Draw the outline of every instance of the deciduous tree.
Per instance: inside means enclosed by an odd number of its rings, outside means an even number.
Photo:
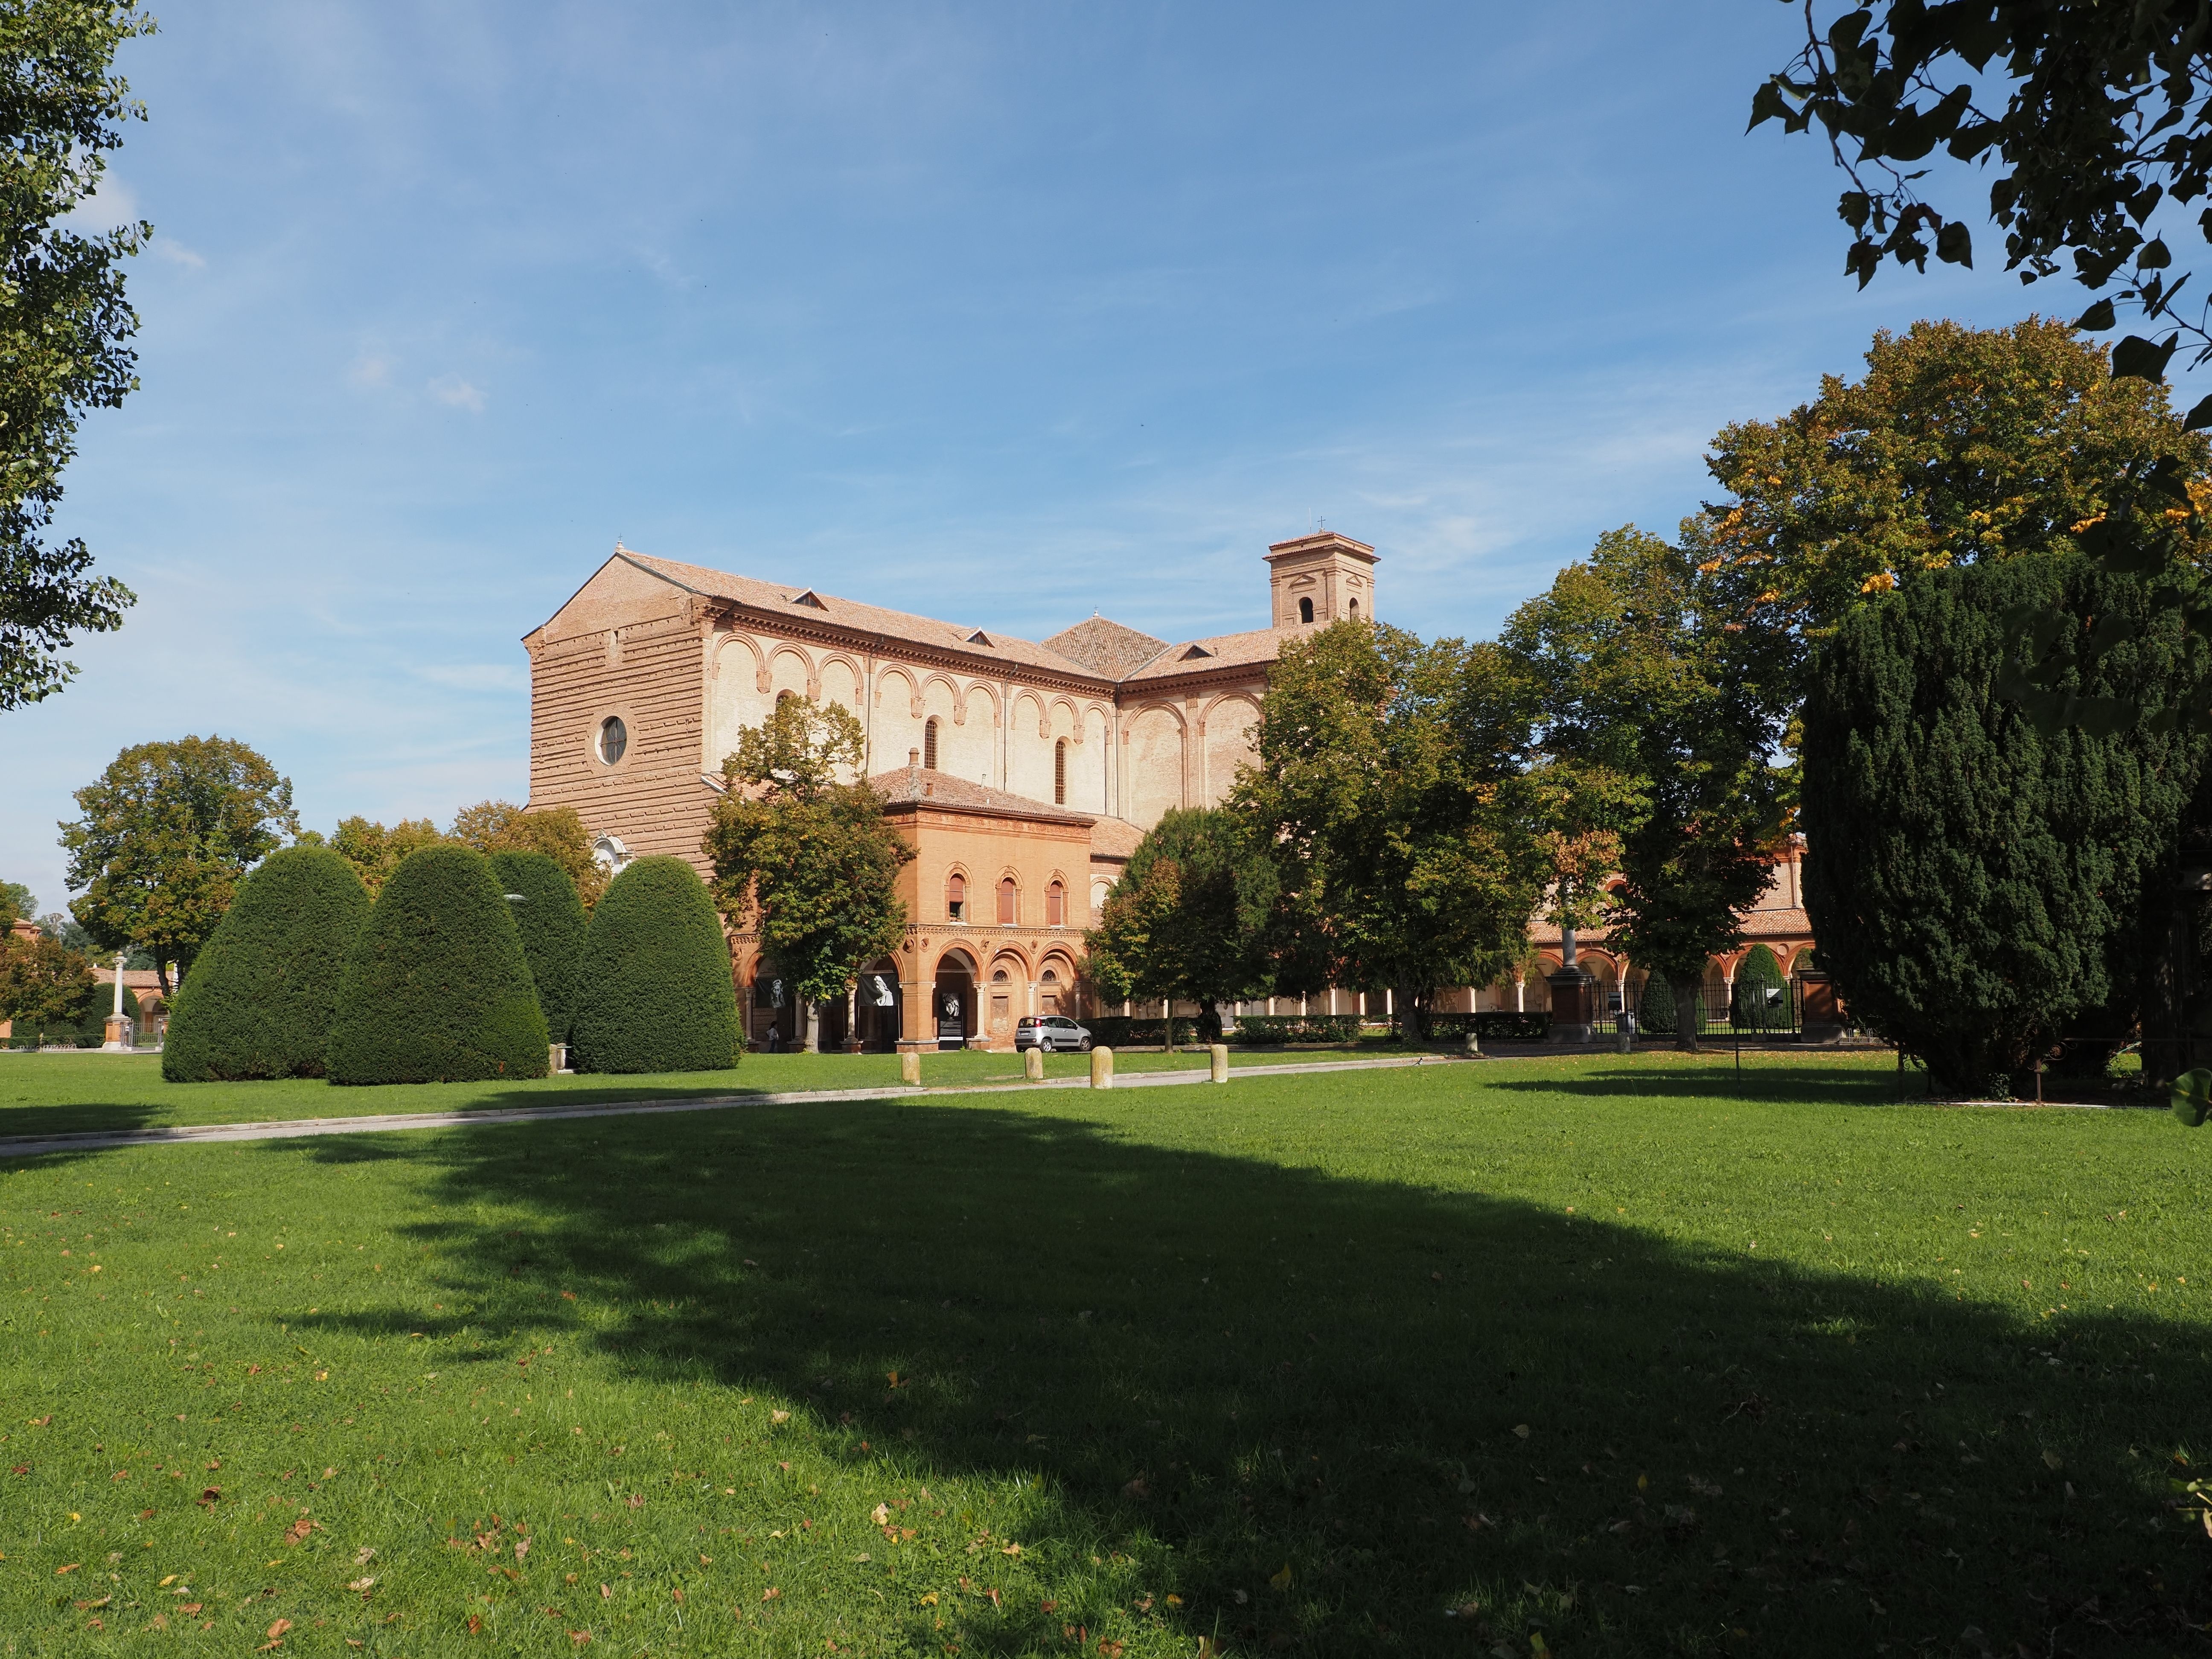
[[[1661,538],[1628,527],[1601,536],[1589,559],[1562,571],[1548,592],[1516,611],[1503,638],[1529,688],[1539,750],[1547,759],[1634,781],[1635,807],[1625,816],[1609,937],[1641,967],[1663,974],[1674,988],[1677,1046],[1697,1048],[1695,1000],[1707,960],[1741,941],[1741,915],[1765,887],[1781,831],[1779,784],[1768,758],[1778,731],[1735,663],[1737,635],[1702,603],[1689,556]]]
[[[1282,892],[1279,910],[1327,942],[1294,941],[1296,953],[1310,963],[1326,952],[1352,985],[1393,989],[1397,1006],[1416,1034],[1425,1037],[1431,999],[1439,988],[1489,983],[1519,961],[1546,872],[1534,830],[1516,809],[1510,785],[1521,769],[1527,732],[1513,672],[1496,647],[1445,640],[1427,643],[1388,625],[1345,622],[1284,646],[1255,734],[1255,764],[1241,776],[1232,800],[1276,861]]]
[[[96,781],[75,793],[82,817],[61,826],[70,885],[82,892],[70,908],[100,949],[143,948],[153,955],[165,994],[172,988],[172,967],[187,969],[200,945],[213,933],[245,872],[298,830],[290,784],[252,748],[233,739],[189,738],[126,748]]]
[[[46,1032],[78,1025],[90,1009],[97,987],[92,968],[83,957],[42,933],[33,938],[0,935],[0,1019],[11,1020],[14,1036],[40,1042]]]
[[[884,817],[884,799],[858,774],[866,747],[860,721],[840,705],[788,696],[757,726],[744,728],[722,769],[726,793],[718,801],[702,848],[715,872],[712,889],[716,905],[734,931],[755,931],[762,946],[809,1007],[807,1047],[817,1047],[819,1004],[846,994],[866,960],[897,948],[905,936],[906,910],[896,890],[897,872],[915,855]]]
[[[1104,902],[1100,927],[1085,935],[1090,975],[1109,1000],[1134,995],[1196,1002],[1202,1039],[1214,1042],[1221,1030],[1218,1004],[1266,994],[1274,977],[1270,941],[1280,885],[1274,865],[1243,817],[1225,809],[1172,809],[1143,837]]]
[[[2074,547],[2078,538],[2103,525],[2130,477],[2170,453],[2201,478],[2212,458],[2204,438],[2182,429],[2160,386],[2109,379],[2106,354],[2061,323],[2033,318],[2006,328],[1973,329],[1949,321],[1917,322],[1902,334],[1876,333],[1861,380],[1824,376],[1819,397],[1777,420],[1732,423],[1717,436],[1707,465],[1727,495],[1685,526],[1686,543],[1699,565],[1699,601],[1744,630],[1735,653],[1780,714],[1795,708],[1810,649],[1854,610],[1917,573]]]
[[[123,40],[153,32],[153,20],[129,0],[20,0],[0,9],[0,712],[43,699],[62,688],[76,671],[62,655],[76,633],[115,629],[136,597],[118,580],[92,574],[92,553],[79,538],[56,544],[46,539],[81,418],[94,407],[116,407],[137,384],[131,341],[138,320],[125,298],[121,261],[138,251],[152,231],[143,222],[92,235],[67,225],[67,216],[97,191],[125,119],[144,117],[112,62]]]
[[[609,884],[611,872],[593,854],[592,833],[574,807],[532,809],[504,801],[487,800],[456,813],[449,838],[486,854],[537,853],[550,858],[569,878],[587,915]]]

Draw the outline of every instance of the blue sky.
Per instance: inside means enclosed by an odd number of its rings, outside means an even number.
[[[1262,625],[1265,544],[1325,523],[1377,545],[1380,614],[1423,633],[1485,634],[1609,526],[1670,527],[1707,492],[1702,449],[1724,422],[1778,415],[1858,362],[1872,330],[1944,313],[1987,325],[2083,303],[2072,285],[2027,289],[1996,269],[1886,273],[1863,295],[1844,276],[1833,174],[1814,142],[1742,132],[1753,87],[1789,55],[1796,13],[1770,0],[1607,5],[632,5],[235,0],[170,9],[123,64],[152,118],[131,130],[103,205],[158,229],[132,273],[144,389],[85,427],[64,519],[142,597],[124,631],[79,643],[79,682],[42,706],[0,717],[0,874],[64,899],[55,822],[125,744],[198,732],[250,741],[294,781],[305,822],[432,815],[526,790],[526,632],[553,611],[615,544],[1040,637],[1094,610],[1170,638]]]

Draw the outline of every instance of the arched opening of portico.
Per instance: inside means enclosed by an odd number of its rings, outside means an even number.
[[[1046,957],[1039,974],[1039,1013],[1045,1016],[1058,1015],[1080,1018],[1079,1000],[1077,990],[1077,975],[1072,962],[1066,957],[1055,955]]]
[[[987,1036],[990,1046],[1011,1045],[1013,1038],[1016,1019],[1025,1012],[1029,969],[1025,961],[1010,951],[994,957],[989,973]]]
[[[963,1048],[968,1038],[975,1034],[977,988],[975,963],[964,951],[949,950],[939,958],[933,991],[933,1012],[938,1045],[941,1048]]]
[[[863,969],[859,975],[854,996],[858,1030],[862,1048],[872,1052],[895,1051],[901,1033],[902,995],[898,963],[890,957],[881,958]]]

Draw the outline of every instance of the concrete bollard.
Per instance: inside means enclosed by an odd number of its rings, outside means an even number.
[[[1044,1076],[1042,1052],[1039,1048],[1032,1048],[1024,1052],[1024,1072],[1028,1079],[1034,1082],[1042,1082]]]
[[[902,1084],[918,1086],[921,1081],[921,1056],[919,1051],[907,1050],[900,1054],[900,1073]]]
[[[1111,1089],[1114,1085],[1114,1054],[1110,1048],[1094,1048],[1091,1054],[1091,1085],[1093,1089]]]
[[[1229,1079],[1229,1052],[1227,1045],[1215,1042],[1209,1048],[1211,1081],[1215,1084],[1225,1084]]]
[[[1465,1036],[1463,1052],[1469,1056],[1480,1056],[1482,1052],[1480,1047],[1479,1036],[1475,1029],[1471,1024]]]

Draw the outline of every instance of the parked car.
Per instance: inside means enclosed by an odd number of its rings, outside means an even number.
[[[1023,1016],[1018,1023],[1014,1043],[1018,1051],[1035,1048],[1047,1053],[1062,1050],[1088,1052],[1092,1046],[1092,1034],[1089,1030],[1065,1016]]]

